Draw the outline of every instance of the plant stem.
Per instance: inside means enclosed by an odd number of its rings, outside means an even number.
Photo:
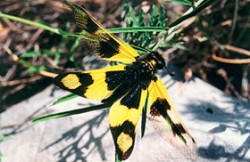
[[[166,31],[166,28],[164,27],[157,27],[151,26],[149,27],[131,27],[117,28],[113,28],[107,29],[112,33],[121,33],[136,32],[162,32]]]
[[[14,16],[3,13],[0,12],[0,17],[19,22],[33,26],[44,29],[45,30],[61,35],[63,35],[67,34],[67,32],[62,30],[61,29],[52,27],[47,25],[40,22],[31,21],[29,20]]]
[[[69,33],[58,28],[55,28],[47,25],[41,22],[36,22],[25,19],[18,17],[6,14],[0,12],[0,17],[7,18],[7,19],[19,22],[33,26],[44,29],[45,30],[52,32],[56,34],[63,35],[74,36],[78,36],[82,34],[75,34]],[[120,33],[137,32],[162,32],[167,30],[163,27],[127,27],[125,28],[115,28],[107,29],[112,33]]]
[[[52,119],[65,117],[68,116],[80,114],[85,113],[90,111],[99,110],[105,108],[107,108],[111,106],[111,104],[107,103],[103,103],[103,104],[91,106],[86,108],[82,108],[66,111],[53,114],[50,114],[45,116],[39,117],[34,119],[33,122],[39,122],[48,120]]]
[[[213,2],[215,0],[204,0],[198,7],[194,8],[192,12],[189,13],[184,15],[167,26],[170,28],[175,26],[179,24],[183,21],[195,15],[201,11]]]

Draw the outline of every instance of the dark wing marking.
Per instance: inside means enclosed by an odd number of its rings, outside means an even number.
[[[106,68],[96,70],[92,70],[81,72],[72,72],[60,74],[56,77],[55,76],[54,82],[57,86],[63,89],[71,92],[80,96],[90,99],[95,99],[97,100],[104,99],[111,95],[116,87],[120,85],[120,80],[114,80],[113,78],[112,82],[108,79],[114,75],[114,76],[118,73],[123,73],[125,70],[125,65],[116,65],[118,66],[114,66]],[[109,75],[106,74],[108,73]]]
[[[99,52],[101,57],[110,61],[116,61],[126,63],[130,63],[136,61],[135,57],[139,56],[139,55],[136,50],[113,34],[111,33],[104,27],[88,12],[83,8],[82,7],[65,2],[64,7],[64,8],[72,10],[75,15],[76,22],[78,27],[85,31],[87,31],[90,35],[90,37],[96,38],[96,39],[99,43],[97,47],[98,52]]]
[[[193,138],[181,120],[178,114],[170,100],[170,98],[168,94],[164,85],[158,77],[156,80],[152,80],[150,85],[149,88],[149,94],[148,103],[150,119],[153,126],[158,133],[167,141],[173,146],[178,149],[181,153],[188,157],[192,159],[194,159],[197,157],[196,152],[196,146],[195,142]]]
[[[147,94],[147,90],[143,90],[139,86],[135,88],[131,88],[131,90],[122,98],[115,102],[112,106],[110,110],[109,116],[109,120],[110,126],[114,141],[117,155],[119,160],[123,160],[127,159],[130,155],[133,149],[135,140],[135,135],[137,126],[140,116],[141,112],[146,100]]]

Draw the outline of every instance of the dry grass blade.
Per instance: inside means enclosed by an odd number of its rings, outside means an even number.
[[[0,82],[0,87],[4,87],[16,85],[21,84],[23,84],[35,82],[38,80],[42,79],[44,77],[40,76],[34,76],[34,77],[26,79],[12,80],[13,81]]]
[[[248,59],[230,59],[219,57],[213,54],[212,57],[213,60],[225,63],[232,64],[249,64],[250,62],[250,58]]]
[[[245,55],[250,56],[250,51],[237,47],[230,45],[225,45],[221,47],[224,48],[226,50],[234,52]]]

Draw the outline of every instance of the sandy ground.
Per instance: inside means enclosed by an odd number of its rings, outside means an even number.
[[[114,147],[111,135],[108,128],[108,109],[91,112],[84,114],[38,123],[32,123],[31,119],[43,114],[62,111],[84,107],[90,104],[97,104],[97,102],[90,101],[79,97],[70,101],[51,107],[51,103],[61,96],[67,95],[67,92],[58,89],[54,89],[54,86],[50,86],[42,92],[25,101],[13,106],[6,111],[2,113],[0,119],[1,133],[7,134],[12,138],[0,143],[0,148],[3,154],[3,162],[54,162],[58,161],[62,162],[109,161],[114,161]],[[209,161],[250,161],[250,103],[239,100],[228,96],[219,90],[204,82],[197,78],[185,84],[180,88],[180,83],[173,80],[168,77],[163,77],[162,79],[169,91],[173,101],[182,118],[194,137],[197,143],[197,152],[198,158],[195,160],[200,162]],[[147,122],[146,132],[145,136],[141,139],[139,129],[137,136],[136,145],[132,154],[127,161],[142,162],[191,161],[191,160],[181,154],[158,135],[149,122]]]

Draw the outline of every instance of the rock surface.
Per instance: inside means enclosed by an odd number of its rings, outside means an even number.
[[[54,89],[54,86],[50,86],[42,92],[10,108],[1,114],[0,121],[1,133],[9,135],[11,139],[0,143],[0,149],[3,154],[3,162],[54,162],[58,161],[63,162],[83,162],[88,161],[92,162],[107,161],[114,161],[114,145],[108,125],[108,109],[95,111],[69,117],[51,120],[39,123],[32,123],[31,120],[36,117],[50,113],[53,109],[53,113],[78,108],[85,107],[91,104],[97,104],[98,102],[90,101],[79,97],[64,103],[51,107],[51,103],[60,97],[66,95],[66,92],[58,89]],[[202,162],[207,161],[250,161],[250,103],[246,102],[227,96],[222,92],[197,78],[187,83],[182,84],[167,77],[163,77],[162,79],[168,89],[174,103],[183,120],[195,139],[197,144],[197,153],[198,157],[196,161]],[[133,153],[127,161],[140,162],[192,161],[181,154],[158,135],[149,122],[147,122],[146,132],[144,137],[141,140],[139,128],[137,134],[135,147]]]

